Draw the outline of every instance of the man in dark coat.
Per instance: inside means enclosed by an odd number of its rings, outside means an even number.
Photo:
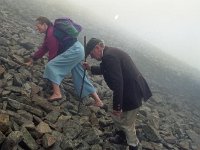
[[[86,63],[84,63],[84,68],[91,70],[92,74],[100,75],[103,74],[105,80],[108,86],[113,92],[113,110],[112,117],[116,125],[124,131],[126,136],[127,143],[130,150],[136,150],[139,142],[136,135],[135,124],[137,113],[139,108],[142,104],[142,100],[147,101],[152,95],[152,94],[146,81],[133,62],[130,56],[126,53],[120,49],[111,47],[105,46],[102,40],[94,38],[91,38],[87,44],[85,52],[87,57],[90,53],[90,57],[103,62],[101,62],[100,66],[90,66]]]

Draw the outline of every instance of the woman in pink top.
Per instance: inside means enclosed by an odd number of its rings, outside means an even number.
[[[52,82],[53,90],[53,94],[50,96],[49,101],[59,100],[62,99],[61,91],[59,86],[66,75],[72,73],[72,76],[76,92],[77,92],[78,95],[80,93],[83,76],[84,70],[82,67],[81,62],[84,58],[85,56],[84,49],[82,45],[76,38],[69,41],[68,46],[65,50],[61,52],[59,48],[60,46],[58,41],[55,37],[53,33],[53,25],[49,19],[45,17],[40,17],[36,19],[36,27],[39,32],[40,33],[44,33],[45,35],[44,41],[41,47],[36,51],[28,63],[25,64],[29,66],[33,64],[33,61],[43,57],[47,52],[48,54],[49,62],[47,63],[45,68],[43,77],[48,79]],[[87,77],[85,77],[83,89],[82,93],[82,97],[84,97],[90,95],[95,101],[95,106],[102,107],[103,103],[102,102],[97,94],[95,89]]]

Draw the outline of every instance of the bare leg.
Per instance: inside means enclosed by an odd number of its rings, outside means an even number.
[[[100,99],[96,92],[95,92],[91,94],[91,96],[95,101],[95,106],[99,107],[103,106],[103,103]]]
[[[60,89],[59,85],[52,82],[53,91],[53,95],[51,95],[49,99],[53,99],[62,98],[61,90]]]

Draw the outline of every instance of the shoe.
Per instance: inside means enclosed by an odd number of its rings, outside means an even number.
[[[123,145],[127,145],[127,143],[126,138],[124,138],[118,135],[117,135],[113,137],[110,137],[108,140],[110,143]]]
[[[124,131],[123,130],[119,130],[115,132],[114,135],[118,135],[123,138],[126,139],[126,135]]]
[[[129,146],[129,150],[138,150],[138,146]]]
[[[57,101],[62,100],[62,96],[61,98],[58,98],[48,99],[49,102]]]

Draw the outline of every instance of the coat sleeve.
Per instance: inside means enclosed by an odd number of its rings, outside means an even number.
[[[122,109],[123,97],[123,77],[121,67],[120,60],[119,60],[114,57],[110,56],[106,56],[104,59],[103,72],[105,80],[110,89],[113,91],[113,110],[120,111]]]
[[[32,58],[34,59],[32,60],[36,60],[43,57],[48,51],[45,40],[44,41],[41,47],[39,47],[37,51],[33,54]]]
[[[57,56],[57,53],[59,49],[59,45],[58,41],[53,34],[53,31],[52,31],[48,34],[47,41],[47,46],[49,53],[49,60],[50,60]]]
[[[32,58],[35,60],[36,60],[43,57],[48,51],[49,56],[49,60],[50,60],[57,56],[58,48],[59,50],[59,45],[58,41],[53,34],[53,27],[49,27],[47,33],[47,34],[44,39],[42,46],[36,51]]]

